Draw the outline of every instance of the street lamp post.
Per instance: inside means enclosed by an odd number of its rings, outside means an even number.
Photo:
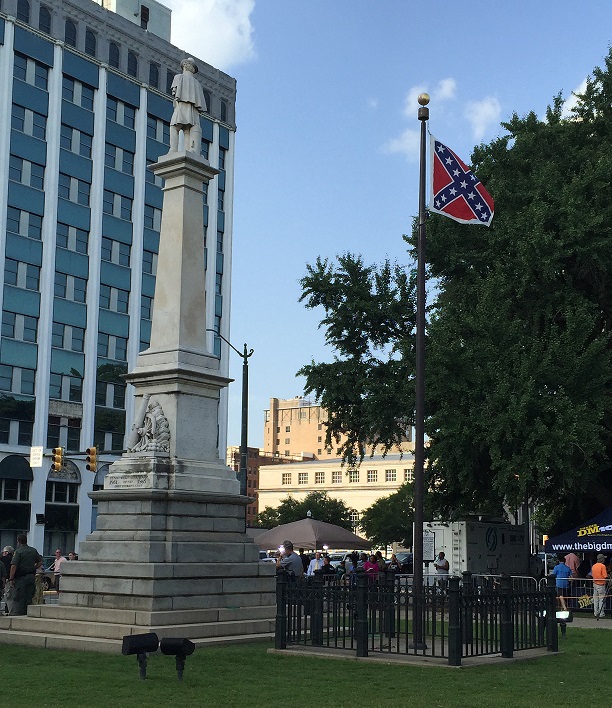
[[[241,430],[240,453],[240,463],[238,476],[240,487],[240,494],[246,497],[247,489],[248,444],[248,360],[254,351],[252,348],[248,350],[246,342],[242,352],[235,347],[222,335],[217,330],[207,328],[207,331],[212,332],[224,342],[243,359],[242,378]]]

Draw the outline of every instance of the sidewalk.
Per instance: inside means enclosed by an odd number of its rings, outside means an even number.
[[[574,627],[592,629],[612,629],[612,617],[608,616],[598,620],[591,614],[576,614],[573,615],[573,622],[567,624],[569,628]]]

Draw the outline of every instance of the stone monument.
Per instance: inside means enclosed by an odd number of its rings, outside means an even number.
[[[201,87],[194,77],[197,68],[193,59],[186,59],[173,83],[175,106],[171,128],[171,150],[149,168],[165,181],[150,347],[141,353],[127,379],[135,388],[137,411],[125,454],[110,467],[103,490],[89,494],[98,504],[97,529],[79,546],[79,562],[63,565],[61,606],[31,606],[28,618],[12,618],[17,629],[31,629],[34,616],[58,626],[69,620],[71,634],[92,635],[91,648],[103,650],[109,645],[100,640],[119,641],[124,634],[154,631],[163,636],[185,636],[199,643],[212,638],[266,634],[272,630],[275,611],[274,567],[259,562],[259,550],[246,534],[245,507],[251,499],[240,495],[236,473],[221,462],[217,444],[217,416],[220,390],[231,381],[220,373],[219,360],[206,349],[203,188],[218,172],[199,153],[200,137],[199,110],[205,106]]]

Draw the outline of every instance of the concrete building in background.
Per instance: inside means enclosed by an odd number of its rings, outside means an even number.
[[[350,469],[342,465],[341,459],[307,461],[294,463],[288,466],[260,466],[259,471],[258,514],[268,507],[276,508],[289,494],[300,502],[310,493],[316,491],[325,491],[332,498],[343,501],[348,507],[354,510],[352,521],[354,529],[359,529],[359,520],[363,511],[380,498],[395,493],[404,482],[413,483],[414,457],[412,453],[390,454],[384,457],[380,455],[365,458],[359,468]]]
[[[0,87],[5,100],[0,108],[0,251],[2,330],[0,361],[0,546],[14,545],[17,532],[29,531],[29,541],[46,555],[58,547],[70,552],[94,528],[96,512],[87,493],[102,486],[106,471],[122,449],[134,416],[133,392],[122,376],[134,367],[138,352],[149,347],[162,202],[162,183],[146,166],[168,152],[172,106],[170,86],[187,53],[170,44],[170,11],[158,3],[121,0],[4,0],[0,6]],[[235,80],[196,57],[207,110],[201,119],[202,153],[219,172],[203,196],[207,323],[229,339],[235,116]],[[227,393],[224,389],[218,408],[218,458],[224,457],[227,433]],[[228,376],[228,351],[211,332],[206,347],[221,360],[220,374]],[[51,471],[50,451],[57,446],[65,447],[67,462],[61,473]],[[86,471],[83,450],[94,445],[100,450],[97,474]],[[30,446],[44,447],[43,467],[32,469],[29,464]]]
[[[299,396],[291,399],[270,398],[270,409],[264,411],[264,449],[266,453],[276,456],[287,457],[298,455],[319,460],[332,460],[341,454],[341,445],[335,443],[331,446],[325,445],[327,410],[303,397]],[[408,452],[414,450],[411,429],[407,435],[406,442],[399,451]],[[371,455],[371,448],[367,448],[365,456]]]
[[[246,520],[247,526],[252,526],[258,513],[259,477],[259,471],[262,465],[271,466],[291,464],[304,461],[304,458],[300,456],[286,457],[271,455],[258,448],[249,448],[247,458],[248,462],[247,469],[247,486],[246,493],[248,497],[253,497],[255,501],[250,504],[246,507]],[[238,473],[240,467],[240,447],[236,446],[228,446],[227,451],[226,464]]]

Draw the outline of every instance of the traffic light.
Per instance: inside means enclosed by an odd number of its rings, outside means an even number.
[[[92,472],[96,472],[97,468],[97,447],[89,447],[86,451],[87,456],[86,459],[86,469]]]
[[[57,447],[52,449],[52,467],[55,472],[59,472],[63,469],[64,465],[64,448],[60,447]]]

